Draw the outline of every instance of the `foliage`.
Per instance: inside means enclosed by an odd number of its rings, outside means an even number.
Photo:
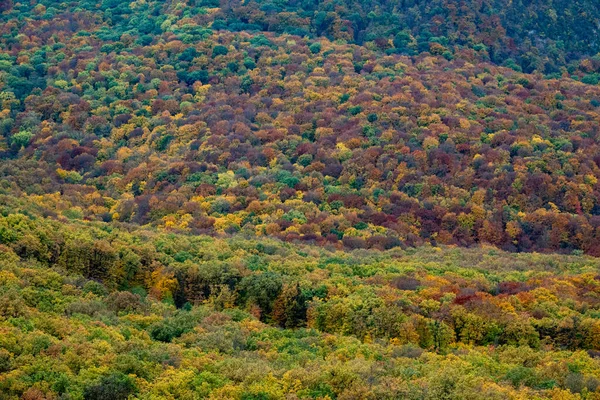
[[[484,0],[316,1],[228,0],[21,2],[0,1],[0,399],[6,399],[457,399],[600,399],[600,258],[600,113],[599,3],[589,0]]]
[[[8,212],[0,221],[0,392],[7,398],[129,398],[286,398],[419,398],[556,398],[558,392],[569,398],[594,399],[598,394],[600,314],[599,260],[592,257],[505,253],[490,247],[471,249],[428,247],[409,249],[343,251],[288,243],[270,239],[250,239],[237,235],[227,239],[167,233],[102,223],[59,222],[37,216]]]
[[[37,202],[48,216],[55,213],[69,218],[156,226],[167,231],[219,235],[242,232],[322,245],[384,249],[399,246],[490,243],[505,250],[600,254],[600,164],[597,126],[600,89],[596,84],[600,63],[596,58],[583,58],[547,79],[540,74],[523,74],[501,54],[505,68],[477,54],[512,46],[487,44],[464,38],[454,47],[438,32],[425,44],[409,26],[393,32],[392,46],[411,50],[390,52],[387,44],[355,46],[329,39],[327,24],[347,26],[344,17],[315,9],[315,31],[325,36],[309,37],[231,29],[231,12],[243,23],[275,31],[278,12],[293,18],[274,4],[220,7],[207,3],[102,3],[102,13],[94,3],[78,2],[76,10],[43,3],[18,3],[1,15],[0,116],[0,179],[3,193]],[[395,14],[404,7],[423,14],[421,2],[403,4],[387,14],[389,3],[365,13],[366,32],[380,25],[383,14],[403,25]],[[453,11],[444,3],[429,10],[433,22],[439,13],[493,13],[503,2],[484,2],[479,12],[468,7]],[[271,24],[249,23],[267,10]],[[556,19],[566,18],[571,5],[564,5]],[[526,9],[547,6],[533,1]],[[451,58],[438,46],[454,50]],[[590,4],[590,19],[598,6]]]

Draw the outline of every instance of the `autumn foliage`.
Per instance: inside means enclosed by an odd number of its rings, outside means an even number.
[[[600,65],[594,58],[582,58],[559,74],[543,76],[543,68],[529,75],[485,61],[468,47],[458,47],[448,58],[429,48],[413,54],[385,51],[369,42],[360,47],[340,41],[265,32],[216,30],[221,13],[237,12],[237,6],[187,15],[193,8],[107,2],[105,15],[86,8],[85,2],[77,10],[61,12],[39,4],[29,11],[24,3],[3,14],[2,35],[19,39],[0,41],[1,176],[5,193],[29,197],[51,214],[72,219],[115,221],[154,226],[171,231],[223,235],[241,232],[319,244],[382,249],[431,243],[471,245],[485,242],[510,251],[579,251],[600,255],[600,163],[598,141],[600,91],[593,78]],[[142,24],[132,15],[134,11],[149,18]],[[28,10],[23,20],[13,18],[18,11]],[[245,12],[257,5],[250,1]]]
[[[325,0],[196,0],[0,1],[0,399],[78,400],[175,399],[295,400],[406,399],[600,399],[600,139],[600,2],[588,0]]]
[[[331,250],[305,245],[292,245],[272,239],[216,238],[112,227],[102,223],[63,223],[11,213],[0,219],[0,390],[5,398],[139,398],[278,399],[291,398],[390,399],[487,398],[596,399],[600,385],[599,261],[592,257],[505,253],[490,247],[471,250],[433,247],[403,250]],[[78,263],[65,261],[77,253]]]

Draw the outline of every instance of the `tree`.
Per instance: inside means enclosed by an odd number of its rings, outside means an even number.
[[[262,320],[266,320],[271,317],[271,313],[273,309],[273,304],[283,290],[283,283],[280,275],[270,272],[265,272],[258,274],[254,274],[244,278],[240,283],[240,289],[241,297],[247,306],[255,305],[260,308],[260,315]],[[293,305],[290,309],[294,310]]]
[[[134,381],[126,375],[118,373],[114,373],[109,375],[102,377],[99,383],[86,387],[84,391],[84,400],[125,400],[138,391]]]
[[[273,307],[273,320],[282,327],[287,328],[294,328],[302,326],[306,323],[307,303],[307,299],[301,290],[298,282],[294,285],[285,285],[279,296],[275,301]]]
[[[215,45],[217,46],[213,47],[212,54],[213,57],[222,56],[224,56],[228,54],[228,50],[227,47],[220,45]]]

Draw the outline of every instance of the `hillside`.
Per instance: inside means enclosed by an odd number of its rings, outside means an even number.
[[[230,399],[235,400],[525,399],[600,400],[600,171],[600,3],[589,0],[469,0],[333,1],[221,0],[51,1],[23,2],[0,0],[0,400]]]
[[[3,14],[0,69],[3,192],[10,195],[27,196],[45,206],[48,214],[62,214],[69,218],[127,222],[183,232],[225,234],[241,231],[320,244],[335,243],[350,248],[386,248],[434,243],[467,245],[489,243],[510,251],[580,251],[600,255],[600,160],[598,144],[598,110],[600,95],[596,73],[600,60],[583,58],[572,73],[546,79],[541,73],[526,74],[487,62],[474,48],[458,47],[451,55],[436,46],[412,56],[382,50],[370,41],[364,45],[284,34],[215,30],[216,18],[225,10],[187,6],[183,3],[103,3],[100,8],[84,2],[62,11],[41,3],[29,10],[22,2]]]

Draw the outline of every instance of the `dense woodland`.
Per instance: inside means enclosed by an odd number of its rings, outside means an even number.
[[[1,398],[46,399],[202,399],[598,399],[600,394],[600,259],[588,257],[506,253],[490,247],[473,250],[432,247],[384,251],[359,249],[346,251],[239,236],[226,239],[170,233],[97,223],[62,223],[30,215],[26,207],[0,218],[0,385]],[[10,210],[21,206],[10,202]]]
[[[3,193],[26,196],[44,206],[48,214],[75,219],[129,222],[179,232],[221,235],[242,231],[317,244],[332,243],[349,248],[389,248],[430,243],[469,245],[486,242],[510,251],[581,251],[600,256],[600,155],[598,143],[600,58],[584,56],[550,78],[541,70],[525,75],[514,61],[511,68],[484,61],[490,57],[485,46],[449,46],[430,40],[428,50],[411,56],[403,53],[395,37],[385,42],[395,51],[385,51],[374,40],[359,46],[345,40],[264,32],[216,30],[214,25],[230,11],[183,3],[123,3],[104,1],[101,11],[85,2],[60,10],[49,5],[17,3],[2,14],[0,66],[2,160],[0,171]],[[561,53],[566,57],[579,47],[574,44]]]
[[[237,400],[470,399],[600,399],[600,107],[600,3],[590,0],[384,0],[362,1],[253,0],[19,1],[0,0],[0,400],[233,399]]]

